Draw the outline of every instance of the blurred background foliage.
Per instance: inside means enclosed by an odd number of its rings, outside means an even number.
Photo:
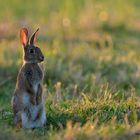
[[[19,29],[22,27],[26,27],[30,29],[30,34],[38,27],[40,27],[40,31],[38,39],[38,44],[43,51],[46,57],[46,72],[45,83],[50,83],[54,84],[59,81],[65,85],[72,84],[76,84],[82,88],[86,85],[94,86],[94,81],[99,83],[106,82],[113,83],[123,89],[127,89],[131,85],[135,87],[139,90],[139,39],[140,34],[139,32],[140,28],[139,21],[139,8],[137,0],[132,1],[128,0],[123,1],[119,0],[115,2],[111,0],[106,1],[102,0],[98,1],[94,0],[79,0],[75,1],[65,0],[58,1],[58,0],[53,1],[49,0],[20,1],[16,0],[10,1],[4,0],[6,1],[1,2],[0,9],[0,52],[1,76],[17,74],[17,70],[22,62],[22,48],[19,39]],[[6,72],[5,67],[12,67],[10,71]]]

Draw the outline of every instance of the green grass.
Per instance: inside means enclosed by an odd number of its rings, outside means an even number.
[[[63,140],[108,139],[140,139],[140,56],[139,37],[140,39],[140,4],[139,0],[119,0],[115,1],[111,0],[78,0],[74,1],[66,0],[40,0],[22,1],[16,0],[10,1],[6,0],[1,2],[0,7],[0,94],[0,139],[15,140],[36,139]],[[17,73],[22,63],[22,48],[19,39],[19,29],[24,26],[28,27],[31,34],[36,28],[40,27],[37,45],[42,49],[45,56],[45,61],[43,64],[45,69],[44,86],[44,93],[47,121],[46,127],[32,130],[16,129],[13,124],[13,115],[11,107],[11,99],[15,86]]]

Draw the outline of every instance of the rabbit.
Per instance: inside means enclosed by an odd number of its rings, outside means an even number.
[[[20,40],[22,44],[23,48],[23,64],[18,74],[16,84],[15,90],[12,99],[12,105],[14,116],[14,122],[16,126],[20,126],[24,128],[35,128],[42,127],[45,125],[46,121],[46,115],[43,98],[43,88],[42,88],[44,73],[43,75],[43,71],[38,64],[44,61],[44,57],[40,49],[35,45],[36,41],[37,33],[38,35],[39,27],[33,34],[29,41],[28,35],[28,31],[25,27],[20,30]]]

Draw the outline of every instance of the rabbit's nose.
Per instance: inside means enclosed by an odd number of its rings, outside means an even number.
[[[40,56],[40,60],[43,61],[44,60],[44,56]]]

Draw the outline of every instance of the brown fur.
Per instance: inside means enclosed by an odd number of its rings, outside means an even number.
[[[29,100],[30,104],[37,106],[41,104],[42,104],[42,100],[43,96],[42,92],[43,92],[42,86],[43,76],[43,72],[39,65],[37,64],[44,60],[44,57],[40,49],[34,45],[33,40],[36,41],[36,34],[38,31],[38,30],[33,34],[32,39],[32,43],[29,44],[28,41],[29,41],[28,36],[28,32],[26,28],[22,28],[20,32],[20,36],[21,42],[24,47],[24,62],[18,74],[17,79],[15,91],[13,96],[12,107],[13,105],[14,117],[14,121],[17,126],[22,120],[21,121],[21,116],[22,112],[26,112],[27,115],[28,113],[28,118],[31,119],[31,113],[33,113],[29,111],[30,109],[26,104],[25,100],[24,102],[24,97],[27,93],[29,96]],[[36,120],[39,118],[42,110],[41,108],[40,112],[38,112],[37,117],[34,119]],[[33,50],[33,54],[32,52]]]

